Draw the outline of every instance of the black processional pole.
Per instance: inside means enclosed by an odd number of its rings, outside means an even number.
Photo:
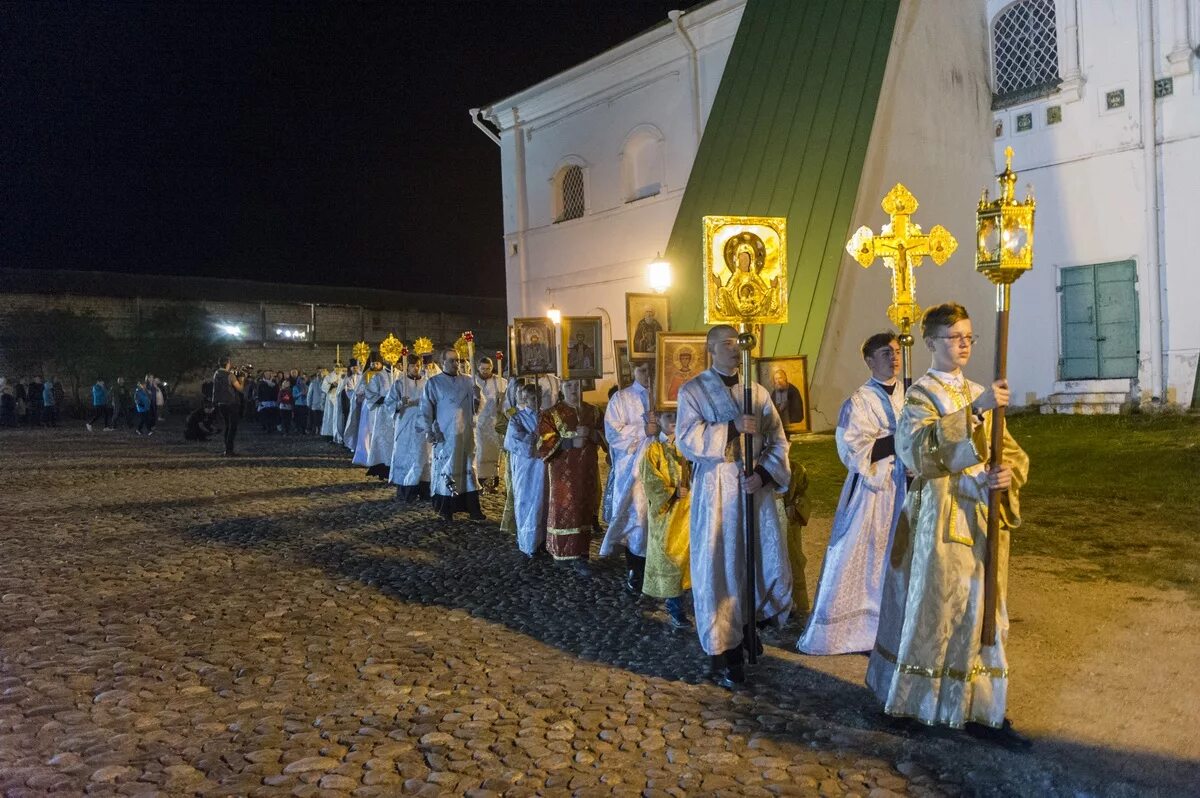
[[[746,633],[744,639],[749,664],[756,664],[758,656],[757,633],[757,539],[754,500],[753,492],[743,491],[744,511],[744,530],[746,557]],[[754,415],[751,369],[751,354],[756,342],[748,324],[739,324],[738,344],[741,351],[741,371],[743,394],[743,415]],[[747,432],[743,436],[743,452],[744,475],[747,480],[754,475],[753,433]]]
[[[703,270],[704,296],[703,319],[705,324],[736,325],[738,346],[741,354],[742,416],[756,416],[753,388],[754,384],[752,353],[757,344],[755,329],[764,330],[767,324],[786,324],[788,320],[788,261],[786,251],[786,217],[744,216],[704,216],[704,257]],[[755,471],[754,433],[747,431],[742,436],[742,507],[745,560],[745,582],[743,590],[745,632],[742,641],[749,665],[757,664],[760,649],[758,630],[758,587],[759,553],[756,504],[754,492],[745,491],[744,482],[753,478]],[[775,501],[769,496],[761,501]]]

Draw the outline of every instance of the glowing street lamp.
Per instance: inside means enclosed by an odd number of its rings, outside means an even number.
[[[661,258],[661,254],[656,254],[655,260],[649,263],[647,267],[647,279],[652,289],[655,293],[662,294],[666,292],[670,287],[672,283],[672,276],[671,267],[669,262]]]

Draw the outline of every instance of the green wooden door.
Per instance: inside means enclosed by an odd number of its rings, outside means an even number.
[[[1136,267],[1132,260],[1063,269],[1061,273],[1060,298],[1062,326],[1062,353],[1060,359],[1060,379],[1129,378],[1136,376],[1138,359],[1136,282]]]

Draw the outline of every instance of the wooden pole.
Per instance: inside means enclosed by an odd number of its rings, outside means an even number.
[[[983,646],[992,646],[996,644],[996,625],[998,613],[998,562],[1000,550],[1000,507],[1005,491],[990,488],[988,498],[987,553],[985,565],[984,596],[984,610],[981,639]],[[1006,380],[1010,297],[1010,284],[997,284],[997,323],[995,368],[996,380]],[[989,469],[1003,464],[1003,449],[1005,425],[1005,406],[999,406],[993,410],[990,443]]]
[[[757,556],[756,525],[754,511],[754,495],[743,491],[744,528],[746,559],[746,575],[745,598],[747,604],[746,615],[746,632],[743,644],[747,652],[747,662],[752,665],[757,664],[757,609],[756,572]],[[742,356],[743,415],[750,415],[754,413],[753,403],[751,367],[751,353],[755,344],[755,338],[748,325],[741,323],[738,341]],[[754,473],[753,435],[747,432],[743,437],[743,453],[744,475],[748,480]]]

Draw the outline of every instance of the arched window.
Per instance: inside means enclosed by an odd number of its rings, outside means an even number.
[[[556,223],[578,218],[584,215],[586,205],[584,171],[581,165],[574,163],[568,163],[558,170],[554,179],[554,194],[555,210],[554,219]]]
[[[1010,5],[995,17],[992,26],[993,71],[994,83],[994,108],[1009,106],[1051,93],[1060,82],[1054,0],[1019,0]]]
[[[656,195],[662,190],[664,166],[663,148],[664,138],[661,132],[653,125],[641,125],[633,130],[626,139],[621,151],[622,177],[622,188],[625,201],[630,202]]]

